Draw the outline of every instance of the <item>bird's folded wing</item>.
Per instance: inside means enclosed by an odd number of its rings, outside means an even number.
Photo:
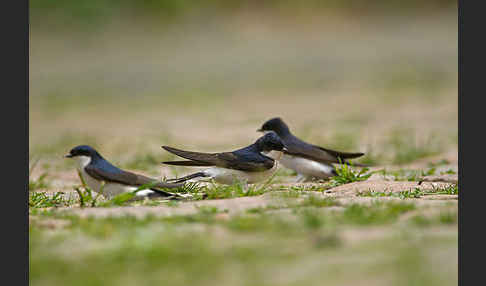
[[[212,164],[203,162],[189,160],[185,160],[183,161],[166,161],[162,162],[163,164],[181,166],[212,166]]]
[[[261,158],[260,160],[253,158],[247,158],[242,156],[238,156],[231,152],[217,153],[205,153],[186,151],[166,146],[161,146],[167,151],[194,162],[193,166],[213,166],[244,171],[252,172],[268,170],[273,166],[274,161],[269,158]],[[187,166],[190,166],[190,163],[182,163]]]
[[[152,178],[118,169],[117,172],[106,172],[99,168],[93,167],[88,165],[85,170],[89,175],[96,179],[107,182],[112,182],[121,184],[125,185],[136,186],[140,186],[151,183],[157,182],[158,183],[151,188],[176,188],[182,186],[182,184],[168,183],[162,182]]]
[[[225,168],[250,172],[259,172],[271,169],[274,165],[275,161],[271,158],[261,156],[261,158],[257,158],[257,156],[250,156],[236,155],[230,152],[225,153],[221,153],[217,154],[218,159],[225,162]]]
[[[285,152],[288,154],[301,157],[320,162],[325,163],[336,163],[343,162],[347,159],[351,158],[355,158],[363,155],[363,153],[348,153],[340,152],[332,150],[309,144],[310,145],[296,145],[288,146],[288,152]]]
[[[354,153],[346,152],[342,152],[324,148],[319,146],[313,145],[316,147],[334,156],[334,157],[338,157],[342,159],[351,159],[360,157],[364,155],[364,153],[358,152]]]

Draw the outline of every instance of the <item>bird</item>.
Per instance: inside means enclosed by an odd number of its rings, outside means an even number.
[[[257,132],[275,132],[283,141],[288,151],[284,153],[278,161],[285,167],[294,170],[298,175],[296,179],[297,182],[308,181],[315,178],[320,179],[329,179],[330,177],[338,175],[335,168],[331,163],[346,164],[350,164],[347,160],[360,157],[365,153],[349,153],[337,151],[325,148],[308,143],[294,136],[287,125],[280,117],[276,117],[265,122]],[[356,166],[365,166],[361,164],[353,164]],[[273,156],[271,153],[266,155]]]
[[[282,141],[276,134],[272,132],[260,137],[252,144],[246,147],[231,152],[213,153],[205,153],[186,151],[167,146],[162,146],[163,149],[180,157],[187,159],[182,161],[170,161],[162,162],[163,164],[181,166],[211,167],[195,173],[179,178],[168,180],[178,183],[193,179],[204,180],[213,180],[218,183],[231,185],[236,182],[243,182],[245,186],[265,180],[274,174],[278,167],[278,161],[273,158],[266,156],[262,152],[274,151],[277,158],[279,154],[286,150],[285,146]]]
[[[77,160],[77,168],[88,187],[94,191],[101,194],[109,199],[122,193],[135,191],[143,185],[150,185],[147,189],[140,190],[135,193],[136,198],[148,197],[150,198],[157,197],[180,198],[184,196],[166,191],[168,189],[174,189],[182,187],[185,184],[167,183],[148,177],[123,170],[113,165],[100,155],[93,147],[86,145],[80,145],[71,149],[64,157],[67,158],[73,158]]]

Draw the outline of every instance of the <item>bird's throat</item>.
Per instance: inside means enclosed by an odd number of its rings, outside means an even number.
[[[74,158],[76,158],[79,170],[80,169],[82,169],[86,167],[91,161],[91,157],[87,156],[77,156]]]

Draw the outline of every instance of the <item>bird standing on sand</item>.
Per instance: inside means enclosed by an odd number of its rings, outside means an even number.
[[[79,145],[70,150],[69,154],[65,155],[66,158],[73,158],[77,159],[78,164],[77,168],[88,186],[94,191],[103,195],[108,198],[111,198],[122,193],[136,191],[141,185],[150,185],[151,187],[147,189],[139,190],[136,194],[137,197],[160,197],[177,198],[183,196],[166,191],[166,189],[182,188],[183,184],[168,183],[162,182],[152,178],[122,170],[116,167],[106,160],[92,147],[85,145]]]
[[[275,159],[261,153],[266,152],[274,151],[277,158],[282,155],[282,151],[286,150],[283,142],[275,133],[271,132],[261,137],[254,143],[246,147],[231,152],[215,153],[205,153],[186,151],[166,146],[162,146],[165,150],[188,160],[163,162],[164,164],[182,166],[203,166],[212,167],[202,171],[194,173],[184,177],[170,180],[178,183],[197,178],[210,178],[219,183],[227,184],[231,184],[236,181],[241,181],[249,184],[262,181],[274,174],[277,169],[278,163]]]
[[[292,134],[286,123],[280,118],[272,118],[264,123],[257,131],[262,132],[275,132],[283,141],[288,151],[284,153],[279,160],[282,165],[297,172],[298,176],[297,181],[305,181],[313,178],[324,179],[337,175],[336,171],[332,163],[349,164],[347,160],[360,157],[365,153],[349,153],[336,151],[310,144],[301,140]],[[269,153],[268,156],[275,156]]]

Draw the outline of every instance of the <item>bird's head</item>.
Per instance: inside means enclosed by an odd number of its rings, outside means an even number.
[[[79,156],[83,156],[90,157],[99,156],[99,154],[95,149],[90,146],[86,145],[80,145],[71,149],[69,153],[64,156],[67,158],[74,158]]]
[[[264,123],[261,128],[256,131],[261,132],[268,132],[273,131],[279,135],[283,135],[289,133],[289,129],[287,125],[285,123],[280,117],[276,117],[269,120]]]
[[[79,167],[82,168],[89,164],[93,159],[97,159],[102,158],[100,154],[93,148],[91,146],[85,145],[80,145],[71,149],[69,153],[64,156],[66,158],[73,158],[77,159]]]
[[[263,136],[258,139],[255,143],[261,152],[280,151],[287,151],[287,150],[283,142],[278,135],[274,132],[268,132]]]
[[[75,147],[67,154],[63,156],[66,158],[73,158],[77,159],[79,167],[79,168],[83,168],[87,166],[93,159],[97,159],[102,158],[100,154],[92,147],[87,145],[80,145]]]

